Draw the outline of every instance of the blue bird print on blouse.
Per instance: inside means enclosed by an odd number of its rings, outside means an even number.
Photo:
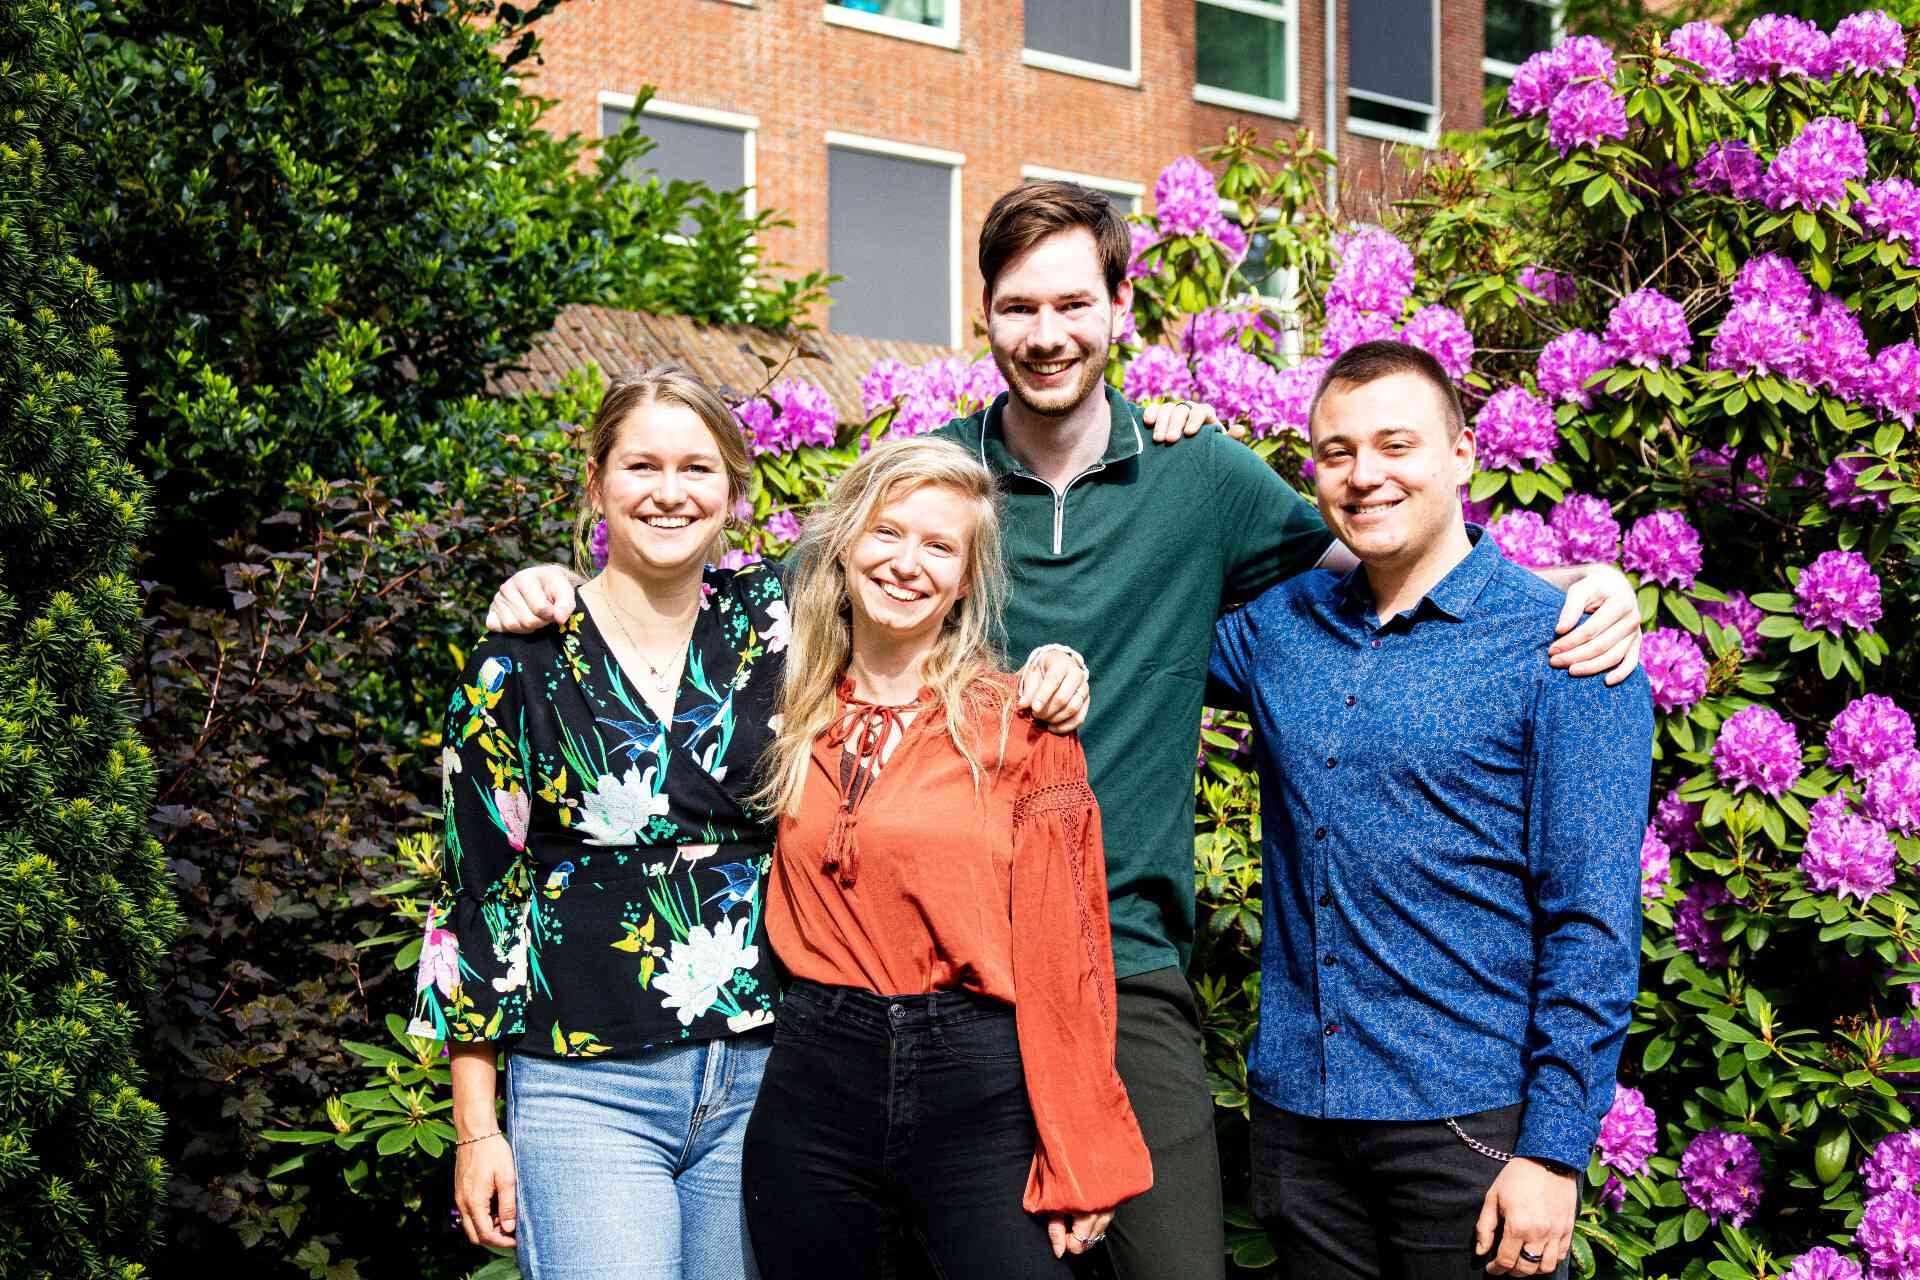
[[[757,863],[744,861],[721,865],[712,870],[727,879],[727,885],[704,899],[703,906],[719,902],[721,911],[726,912],[751,901],[759,873]]]

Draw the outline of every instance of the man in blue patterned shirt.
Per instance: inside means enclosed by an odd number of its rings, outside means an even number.
[[[1579,1201],[1578,1177],[1608,1106],[1638,973],[1638,856],[1650,782],[1651,700],[1643,673],[1613,687],[1548,667],[1560,594],[1502,558],[1492,538],[1465,525],[1457,492],[1473,471],[1473,439],[1450,381],[1429,355],[1394,341],[1355,346],[1329,367],[1310,418],[1319,510],[1362,565],[1348,574],[1293,576],[1218,624],[1209,701],[1252,711],[1263,800],[1265,895],[1261,1022],[1252,1056],[1254,1206],[1298,1279],[1561,1274]]]

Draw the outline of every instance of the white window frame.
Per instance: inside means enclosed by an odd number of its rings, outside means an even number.
[[[949,319],[949,347],[962,346],[965,308],[962,297],[961,235],[962,231],[961,176],[966,159],[963,153],[920,145],[832,130],[824,133],[825,146],[921,161],[947,167],[949,171],[949,282],[952,313]],[[832,194],[830,186],[827,197],[830,216]]]
[[[1141,39],[1142,33],[1140,0],[1130,0],[1130,65],[1126,68],[1119,68],[1022,46],[1021,58],[1023,65],[1132,88],[1139,88],[1141,77]]]
[[[1197,42],[1195,52],[1195,82],[1192,95],[1195,101],[1243,112],[1291,120],[1299,118],[1299,80],[1300,36],[1297,0],[1198,0],[1203,4],[1282,22],[1287,33],[1287,81],[1290,97],[1278,100],[1200,84],[1197,79]]]
[[[960,11],[961,0],[947,0],[943,23],[937,27],[848,8],[831,2],[822,3],[823,20],[829,24],[954,50],[959,49]]]
[[[1432,80],[1435,102],[1428,104],[1363,90],[1347,89],[1348,97],[1413,111],[1426,112],[1429,117],[1429,127],[1422,132],[1353,117],[1347,103],[1342,104],[1346,130],[1354,135],[1431,150],[1437,147],[1440,133],[1441,93],[1442,7],[1440,0],[1431,0],[1433,40]]]
[[[1139,213],[1146,188],[1142,183],[1038,165],[1024,164],[1020,170],[1023,180],[1060,181],[1076,183],[1107,195],[1117,197],[1126,202],[1130,213]]]
[[[756,146],[760,122],[756,116],[662,100],[656,97],[649,99],[639,111],[641,115],[712,125],[741,132],[743,149],[744,209],[750,218],[757,210]],[[638,99],[636,95],[603,90],[597,94],[597,107],[635,112]],[[604,116],[599,124],[604,131]]]
[[[1552,22],[1549,49],[1564,40],[1564,5],[1557,0],[1521,0],[1550,11]],[[1517,76],[1519,65],[1482,55],[1482,77],[1489,75],[1498,76],[1510,82]],[[1484,47],[1484,15],[1483,11],[1483,51]]]

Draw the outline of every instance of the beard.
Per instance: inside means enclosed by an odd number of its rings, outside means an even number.
[[[1023,384],[1025,373],[1016,360],[996,350],[992,353],[996,365],[1007,382],[1010,395],[1029,411],[1041,417],[1062,418],[1070,414],[1103,384],[1111,349],[1111,337],[1097,347],[1082,351],[1079,376],[1071,386],[1037,395]]]

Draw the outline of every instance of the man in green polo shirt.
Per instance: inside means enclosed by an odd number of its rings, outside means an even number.
[[[1011,391],[981,412],[939,431],[977,454],[1003,483],[1004,546],[1013,587],[1006,615],[1007,652],[1020,655],[1058,641],[1084,655],[1098,704],[1080,732],[1102,815],[1118,996],[1118,1067],[1154,1160],[1154,1187],[1115,1214],[1109,1244],[1120,1280],[1204,1280],[1224,1276],[1224,1234],[1214,1114],[1195,1002],[1184,972],[1194,938],[1193,769],[1214,621],[1223,610],[1315,565],[1344,572],[1357,562],[1333,539],[1316,511],[1249,450],[1213,428],[1166,421],[1150,434],[1142,411],[1104,383],[1114,325],[1131,305],[1129,232],[1105,197],[1074,184],[1039,181],[1003,195],[983,224],[979,252],[990,347]],[[1580,674],[1631,671],[1638,652],[1637,613],[1630,584],[1614,569],[1598,566],[1543,572],[1569,592],[1553,662]],[[488,624],[526,630],[571,612],[570,575],[552,566],[521,571],[496,597]]]

